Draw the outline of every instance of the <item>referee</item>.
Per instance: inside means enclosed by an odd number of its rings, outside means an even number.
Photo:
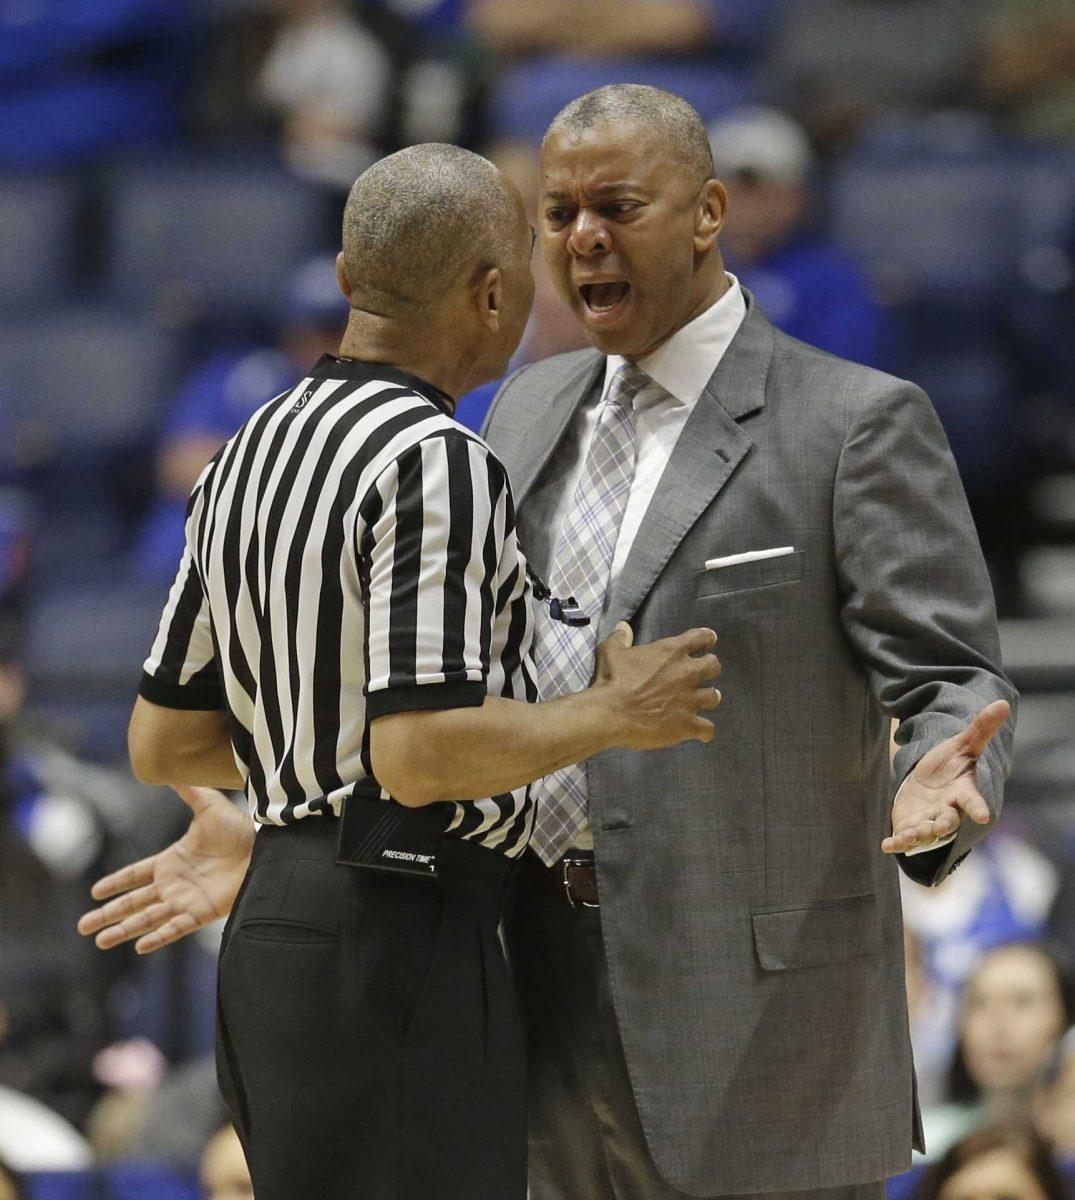
[[[251,862],[221,941],[217,1073],[243,1140],[258,1200],[522,1200],[527,1190],[522,1036],[496,932],[505,885],[532,832],[531,780],[610,747],[654,748],[713,734],[699,712],[720,699],[705,683],[719,671],[708,629],[635,648],[625,627],[603,645],[593,686],[549,703],[536,704],[530,649],[536,620],[576,619],[572,606],[533,585],[517,543],[511,494],[504,470],[485,444],[450,419],[460,392],[503,373],[530,312],[530,234],[518,194],[486,160],[454,147],[430,144],[385,158],[359,178],[346,205],[339,281],[352,307],[339,358],[325,355],[296,387],[261,408],[207,466],[190,496],[183,558],[145,668],[128,736],[134,770],[146,782],[244,789],[258,827]],[[79,924],[106,946],[155,930],[164,944],[169,885],[198,890],[198,852],[245,861],[245,818],[232,808],[209,805],[197,813],[186,841],[126,873],[127,892]]]

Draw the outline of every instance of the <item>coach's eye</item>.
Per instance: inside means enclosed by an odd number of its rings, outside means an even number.
[[[546,220],[551,224],[562,224],[571,218],[569,210],[562,208],[554,208],[546,211]]]

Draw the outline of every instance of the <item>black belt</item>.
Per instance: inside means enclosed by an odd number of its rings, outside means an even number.
[[[574,908],[578,907],[595,908],[599,907],[599,899],[596,869],[592,853],[581,851],[573,851],[564,856],[557,866],[562,872],[564,890],[569,904]]]

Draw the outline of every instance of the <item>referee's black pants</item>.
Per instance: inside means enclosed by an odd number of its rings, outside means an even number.
[[[218,1079],[247,1153],[257,1200],[523,1200],[526,1195],[525,1065],[514,995],[497,935],[500,906],[512,867],[501,854],[447,839],[439,854],[440,876],[436,880],[374,872],[335,864],[337,821],[310,817],[286,828],[265,827],[258,832],[250,868],[222,939],[218,989]]]

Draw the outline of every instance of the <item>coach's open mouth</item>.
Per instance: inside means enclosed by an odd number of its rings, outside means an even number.
[[[613,281],[579,285],[579,292],[586,308],[591,315],[597,317],[605,317],[615,313],[626,300],[630,291],[630,285],[624,281]]]

